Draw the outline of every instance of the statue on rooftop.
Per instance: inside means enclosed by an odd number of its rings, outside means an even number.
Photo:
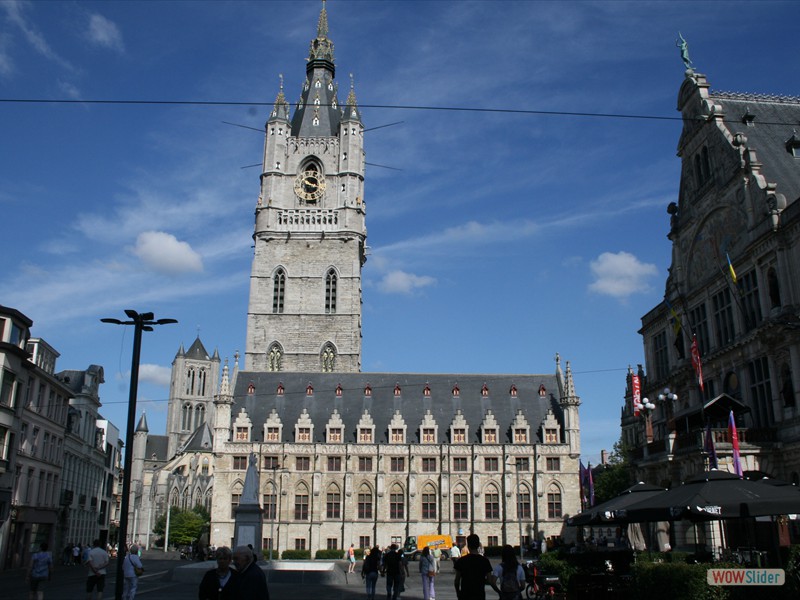
[[[679,37],[676,41],[676,47],[680,48],[681,57],[687,70],[693,70],[692,62],[689,56],[688,45],[687,41],[683,37],[679,31]]]

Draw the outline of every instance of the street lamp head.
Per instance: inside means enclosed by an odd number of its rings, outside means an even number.
[[[109,318],[103,318],[99,320],[104,323],[117,324],[122,325],[120,324],[124,324],[119,319]]]
[[[166,319],[160,319],[156,321],[156,324],[158,325],[171,324],[175,324],[179,322],[175,319],[168,318]]]
[[[136,319],[139,315],[135,310],[131,309],[125,309],[124,311],[127,316],[132,319]]]

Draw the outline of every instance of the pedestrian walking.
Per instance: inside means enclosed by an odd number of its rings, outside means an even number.
[[[458,600],[486,600],[485,586],[491,582],[492,566],[488,559],[479,552],[481,545],[479,535],[472,534],[467,537],[467,553],[462,555],[455,565],[455,574],[454,585]]]
[[[402,590],[402,579],[401,572],[404,568],[402,562],[402,558],[399,553],[397,544],[392,544],[384,555],[381,573],[386,579],[386,584],[387,600],[399,600]]]
[[[132,544],[124,559],[123,566],[123,574],[124,578],[122,600],[134,600],[138,586],[138,579],[144,572],[144,568],[139,555],[139,548],[137,544]]]
[[[32,555],[31,562],[27,575],[29,583],[29,600],[43,600],[44,594],[45,583],[51,579],[53,564],[52,554],[48,550],[48,544],[44,542],[40,544],[40,550]]]
[[[105,582],[106,570],[109,560],[108,554],[101,546],[99,539],[93,541],[93,547],[88,552],[85,564],[88,570],[88,577],[86,583],[86,588],[87,600],[93,600],[93,592],[96,600],[102,600]]]
[[[459,547],[457,543],[454,543],[450,551],[450,556],[453,563],[454,566],[456,562],[461,556],[461,552]]]
[[[432,600],[435,596],[434,584],[436,572],[436,562],[435,558],[431,552],[429,547],[426,546],[422,552],[419,563],[419,569],[422,581],[423,600]]]
[[[355,555],[354,545],[352,543],[347,552],[349,564],[348,573],[354,573],[355,565],[356,562]]]
[[[526,580],[524,571],[517,561],[516,554],[513,547],[509,545],[504,545],[501,551],[501,563],[494,568],[492,575],[492,586],[498,593],[501,600],[521,600],[521,593],[525,588]]]
[[[231,568],[232,554],[230,548],[223,546],[215,550],[217,563],[217,567],[211,569],[206,572],[201,582],[199,590],[199,600],[235,600],[237,597],[235,595],[238,573]]]
[[[367,600],[375,600],[376,588],[377,580],[379,576],[381,549],[376,545],[365,557],[362,566],[361,576],[366,585]]]

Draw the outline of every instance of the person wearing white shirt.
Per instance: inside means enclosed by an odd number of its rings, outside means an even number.
[[[143,565],[139,556],[139,549],[136,544],[132,544],[128,552],[125,556],[123,564],[123,574],[124,578],[122,600],[134,600],[138,585],[138,579],[144,570]]]

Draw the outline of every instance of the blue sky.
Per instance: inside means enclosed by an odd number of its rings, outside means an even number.
[[[352,72],[366,128],[403,122],[366,133],[367,162],[393,168],[368,167],[366,188],[369,258],[363,273],[363,371],[552,374],[556,352],[571,362],[581,403],[583,456],[594,463],[618,438],[627,367],[643,361],[639,318],[662,299],[670,254],[666,205],[677,198],[680,163],[675,153],[681,126],[675,107],[684,69],[675,41],[682,32],[696,68],[719,90],[797,95],[800,67],[797,34],[800,6],[797,2],[440,2],[329,1],[330,36],[335,46],[340,101],[346,98]],[[288,100],[299,98],[309,41],[315,36],[320,2],[1,2],[0,12],[0,95],[3,99],[213,101],[245,104],[199,105],[0,103],[0,210],[2,214],[0,303],[20,309],[34,320],[33,336],[44,338],[61,353],[58,370],[104,365],[103,414],[125,432],[132,331],[98,322],[130,308],[180,320],[144,336],[139,408],[146,410],[152,433],[164,432],[169,367],[180,344],[190,345],[197,335],[224,358],[244,349],[254,206],[259,192],[258,168],[242,168],[262,161],[263,135],[225,122],[262,129],[283,73]],[[667,120],[389,108],[377,106],[447,107],[657,116]]]

